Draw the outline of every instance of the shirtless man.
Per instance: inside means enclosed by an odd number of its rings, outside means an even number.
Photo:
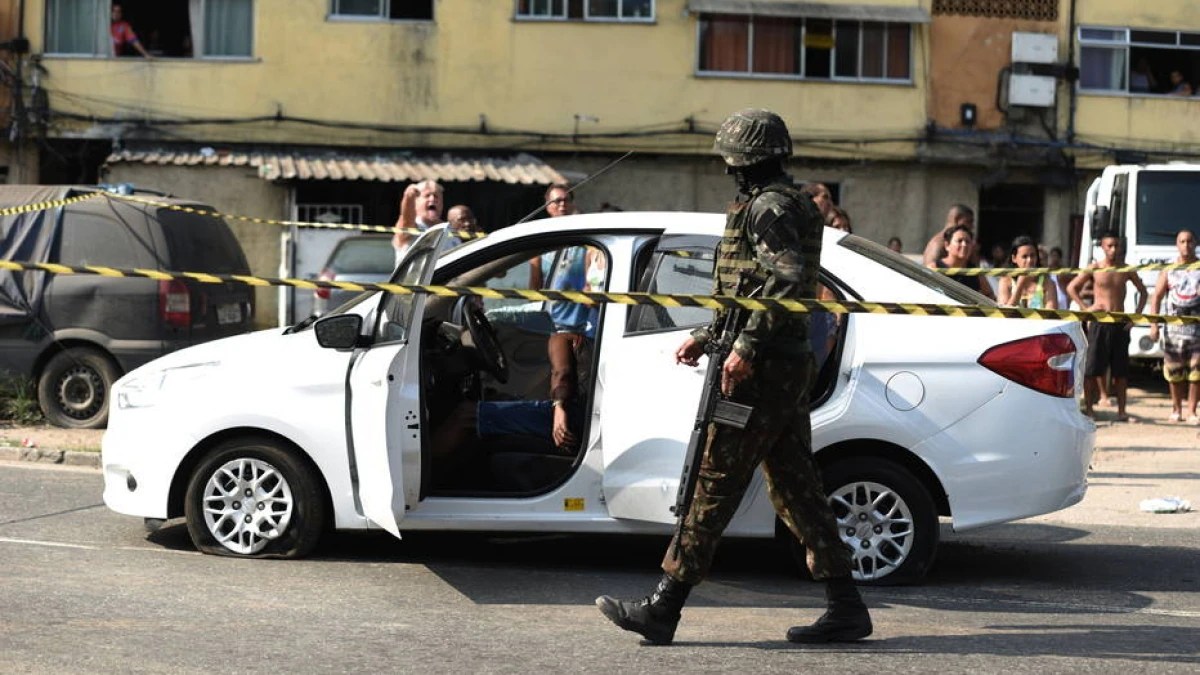
[[[974,237],[975,216],[973,210],[964,204],[956,204],[949,209],[943,229],[933,235],[925,247],[923,255],[923,264],[927,267],[934,267],[937,261],[945,257],[947,240],[944,235],[955,227],[966,226]],[[978,255],[972,254],[972,263],[978,261]]]
[[[1091,322],[1088,328],[1089,349],[1085,366],[1085,415],[1093,416],[1093,402],[1097,398],[1100,381],[1111,368],[1112,388],[1117,399],[1118,421],[1129,421],[1126,411],[1126,392],[1129,364],[1128,346],[1131,324],[1125,323],[1118,324]],[[1089,311],[1125,311],[1126,283],[1132,283],[1138,293],[1135,313],[1142,313],[1148,297],[1146,288],[1136,272],[1097,272],[1083,271],[1068,284],[1067,293],[1078,306]],[[1104,260],[1093,262],[1088,269],[1119,266],[1121,258],[1120,241],[1116,235],[1105,235],[1099,244],[1104,254]],[[1082,298],[1081,291],[1089,279],[1093,280],[1094,298],[1090,305]]]

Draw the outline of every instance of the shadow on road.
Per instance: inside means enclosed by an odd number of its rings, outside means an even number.
[[[804,652],[831,655],[841,653],[851,656],[884,654],[909,655],[989,655],[1022,657],[1045,656],[1092,658],[1099,662],[1105,659],[1135,659],[1142,664],[1200,664],[1200,629],[1166,626],[1110,625],[1085,625],[986,626],[987,634],[951,634],[872,639],[848,645],[800,646],[778,641],[751,642],[674,642],[679,647],[742,648],[748,647],[781,652]]]

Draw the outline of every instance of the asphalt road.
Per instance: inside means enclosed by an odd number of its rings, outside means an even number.
[[[640,596],[651,588],[664,539],[554,536],[412,535],[399,542],[386,535],[337,535],[307,561],[241,561],[197,554],[179,523],[147,536],[138,519],[114,515],[101,504],[99,472],[24,463],[0,464],[0,672],[69,673],[124,672],[649,672],[653,673],[826,671],[845,672],[1196,672],[1200,665],[1200,543],[1196,530],[1020,523],[945,538],[935,569],[921,587],[865,589],[877,632],[858,645],[800,648],[781,639],[788,625],[814,620],[822,603],[821,586],[796,576],[781,545],[727,540],[719,554],[712,579],[694,591],[673,647],[645,647],[601,618],[591,600],[600,593]]]

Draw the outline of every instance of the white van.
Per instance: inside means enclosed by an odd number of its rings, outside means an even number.
[[[1135,265],[1173,261],[1176,257],[1175,238],[1180,229],[1196,229],[1200,203],[1200,164],[1171,163],[1148,165],[1114,165],[1106,167],[1088,189],[1078,266],[1085,267],[1094,261],[1103,259],[1098,239],[1112,232],[1121,238],[1126,264]],[[1133,359],[1161,359],[1161,347],[1149,337],[1149,327],[1132,326],[1129,354]],[[1154,289],[1159,271],[1144,271],[1139,273],[1147,289]],[[1136,310],[1137,292],[1127,292],[1125,311]]]

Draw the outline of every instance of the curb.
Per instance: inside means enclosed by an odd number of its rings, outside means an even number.
[[[93,452],[70,450],[63,450],[40,448],[27,448],[6,446],[0,448],[0,461],[23,461],[55,464],[97,469],[101,468],[101,457],[99,452]]]

